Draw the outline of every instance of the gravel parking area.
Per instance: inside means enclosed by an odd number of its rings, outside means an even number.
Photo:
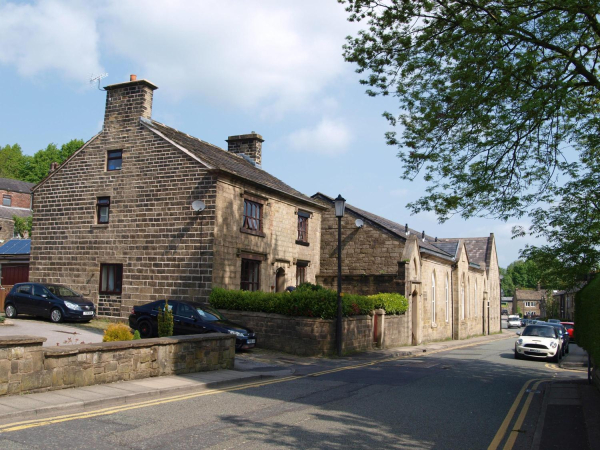
[[[102,342],[103,334],[102,329],[95,329],[91,327],[82,328],[82,327],[67,323],[55,324],[51,322],[33,318],[19,318],[17,319],[7,319],[4,325],[0,324],[0,336],[19,335],[41,336],[48,339],[43,346],[52,346]],[[12,325],[6,325],[7,322],[12,323]]]

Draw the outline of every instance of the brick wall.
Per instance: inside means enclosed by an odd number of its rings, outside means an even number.
[[[306,281],[314,282],[320,266],[319,254],[321,235],[321,221],[320,208],[280,196],[254,185],[246,184],[241,181],[220,177],[217,183],[217,207],[215,224],[213,285],[229,289],[239,289],[241,278],[241,260],[245,253],[250,253],[262,259],[260,269],[260,289],[267,292],[276,290],[276,271],[282,270],[285,278],[284,286],[296,286],[297,261],[308,263],[306,270]],[[249,195],[263,202],[263,236],[252,235],[240,231],[243,221],[244,195]],[[308,245],[303,245],[296,242],[298,235],[298,209],[312,214],[309,220],[308,233]]]
[[[0,204],[1,206],[4,195],[9,195],[11,198],[11,207],[16,208],[31,209],[31,195],[26,193],[22,193],[4,190],[0,189]]]
[[[94,344],[72,345],[53,348],[41,348],[45,338],[26,336],[10,336],[0,337],[0,395],[38,392],[167,375],[233,368],[235,351],[235,337],[218,333],[196,335]]]

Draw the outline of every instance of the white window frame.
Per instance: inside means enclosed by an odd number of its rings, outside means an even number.
[[[446,322],[449,322],[449,292],[448,275],[446,276],[445,285],[445,294],[446,312]]]
[[[436,324],[436,290],[435,281],[436,283],[435,277],[435,273],[432,273],[432,279],[431,296],[432,320],[432,324]]]

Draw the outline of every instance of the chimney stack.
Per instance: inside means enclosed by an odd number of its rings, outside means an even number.
[[[55,171],[59,167],[59,163],[57,162],[52,162],[50,165],[50,167],[49,174]]]
[[[140,117],[151,119],[153,92],[158,87],[145,79],[138,80],[136,75],[132,74],[130,77],[130,81],[111,85],[104,87],[107,93],[104,124],[104,130],[116,131],[119,132],[134,128],[138,126]]]
[[[261,165],[262,157],[262,144],[264,140],[261,135],[253,131],[250,134],[231,136],[230,135],[226,141],[228,144],[228,151],[237,154],[244,154],[255,162],[256,165]]]

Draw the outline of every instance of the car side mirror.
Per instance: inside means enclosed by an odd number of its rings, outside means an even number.
[[[44,294],[42,294],[41,297],[47,299],[48,297],[48,295]]]
[[[516,335],[519,335],[520,337],[521,333],[519,330],[517,333],[516,331]]]

